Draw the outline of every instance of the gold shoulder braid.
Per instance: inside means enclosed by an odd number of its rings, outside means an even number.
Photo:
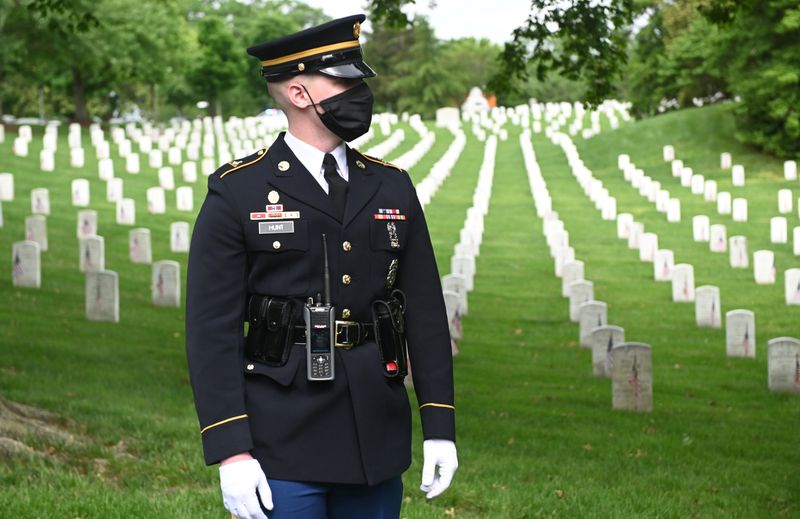
[[[359,150],[355,150],[359,155],[372,162],[373,162],[402,171],[403,169],[395,165],[385,161],[365,154]]]
[[[267,147],[258,151],[255,158],[251,160],[244,159],[240,160],[236,160],[226,163],[232,168],[224,172],[219,177],[222,178],[229,173],[248,166],[253,164],[259,161],[265,157],[269,148]]]

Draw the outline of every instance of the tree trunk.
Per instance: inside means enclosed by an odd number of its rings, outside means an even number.
[[[76,122],[86,125],[92,122],[91,121],[86,102],[85,87],[84,82],[79,69],[73,66],[72,71],[73,81],[72,85],[73,89],[73,97],[75,105],[75,111],[74,118]]]
[[[151,119],[154,121],[158,120],[158,93],[156,84],[150,84],[151,106]]]

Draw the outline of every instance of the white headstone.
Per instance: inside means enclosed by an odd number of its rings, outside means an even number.
[[[734,198],[732,208],[733,209],[732,214],[733,220],[737,222],[747,222],[748,218],[748,204],[747,199],[741,198]]]
[[[158,149],[154,149],[149,152],[148,157],[148,162],[150,167],[156,169],[163,167],[163,153]]]
[[[567,297],[569,296],[569,285],[575,281],[579,281],[584,279],[584,263],[579,260],[574,260],[564,264],[562,274],[562,296]]]
[[[772,244],[784,244],[788,243],[788,223],[786,217],[772,217],[770,220],[770,239]]]
[[[785,300],[787,305],[800,305],[800,268],[792,268],[785,271]]]
[[[599,301],[587,301],[579,305],[578,310],[579,334],[579,343],[581,347],[587,348],[591,348],[591,338],[592,330],[597,327],[602,326],[607,324],[607,303]]]
[[[458,294],[460,299],[459,302],[458,315],[467,315],[468,311],[466,281],[463,275],[451,273],[442,277],[442,286],[443,290],[454,292]]]
[[[130,174],[136,174],[140,173],[140,159],[138,153],[130,153],[125,157],[126,161],[126,172]]]
[[[628,249],[638,249],[640,245],[641,237],[644,232],[644,224],[640,222],[634,222],[632,223],[628,239]]]
[[[727,235],[726,226],[722,224],[715,224],[710,226],[709,239],[709,247],[711,252],[723,253],[727,251]]]
[[[682,170],[683,172],[684,165],[682,160],[673,160],[671,163],[672,176],[678,178],[676,177],[680,177]]]
[[[690,186],[691,184],[691,190],[692,194],[699,195],[703,195],[705,190],[705,179],[702,175],[696,174],[691,177]]]
[[[628,213],[621,213],[617,215],[617,237],[620,239],[628,239],[630,235],[630,231],[634,220],[632,215]]]
[[[86,316],[88,320],[97,321],[104,321],[119,322],[119,286],[117,273],[112,271],[101,271],[99,272],[89,272],[86,274],[85,293],[85,302]]]
[[[148,212],[151,214],[164,214],[166,211],[166,198],[164,189],[156,186],[147,189],[146,194]]]
[[[639,251],[639,257],[640,261],[653,262],[655,258],[655,254],[658,249],[658,237],[656,233],[646,232],[640,236]]]
[[[112,178],[107,181],[106,186],[106,200],[109,202],[117,202],[123,198],[123,193],[124,189],[123,180],[120,178]]]
[[[717,195],[717,210],[718,214],[723,215],[731,214],[732,210],[732,201],[731,196],[729,192],[719,192]]]
[[[689,302],[693,302],[695,298],[694,275],[693,265],[681,263],[674,266],[672,276],[672,298],[673,302],[678,302],[682,303]]]
[[[181,186],[176,189],[176,204],[177,210],[182,211],[186,211],[190,212],[194,210],[194,202],[193,191],[192,187],[188,186]]]
[[[214,173],[216,169],[216,161],[212,158],[204,158],[201,162],[201,170],[204,175],[208,176]]]
[[[563,277],[563,267],[565,264],[575,260],[575,253],[574,248],[570,247],[562,247],[557,250],[555,257],[554,264],[554,272],[557,277]]]
[[[40,288],[41,284],[41,248],[38,242],[26,240],[13,243],[12,248],[12,280],[13,286],[18,287]]]
[[[129,257],[131,262],[135,263],[150,264],[152,260],[151,237],[150,230],[146,228],[138,228],[136,229],[132,229],[129,233]]]
[[[83,210],[78,212],[77,219],[77,236],[79,239],[88,236],[97,235],[98,226],[97,223],[97,211],[93,210]]]
[[[717,198],[717,193],[718,189],[717,182],[712,180],[706,180],[704,186],[703,195],[704,193],[704,200],[708,202],[716,202]]]
[[[776,270],[773,251],[768,250],[760,250],[754,252],[754,276],[757,284],[775,284]]]
[[[71,183],[71,193],[72,205],[78,207],[87,207],[90,202],[90,185],[88,179],[74,179]]]
[[[124,198],[116,202],[116,223],[122,225],[135,225],[135,201],[130,198]]]
[[[790,181],[797,180],[798,177],[797,172],[797,162],[792,160],[784,161],[784,173],[785,179]]]
[[[695,308],[696,324],[700,327],[721,328],[721,312],[720,289],[715,286],[705,285],[696,288],[695,293]]]
[[[782,189],[778,191],[778,210],[780,214],[787,214],[792,213],[793,209],[793,195],[791,189]]]
[[[611,349],[612,365],[612,405],[614,409],[644,412],[649,412],[653,409],[652,366],[651,348],[647,344],[631,342],[617,344]]]
[[[170,248],[171,252],[180,252],[182,253],[189,252],[190,242],[190,225],[186,222],[173,222],[170,226]]]
[[[747,239],[745,236],[733,236],[729,238],[730,252],[730,266],[734,268],[749,268],[749,257]]]
[[[12,173],[5,172],[0,174],[0,201],[13,201],[14,197],[14,177]]]
[[[53,150],[43,149],[40,153],[40,169],[43,171],[50,172],[54,171],[55,167],[55,155]]]
[[[154,305],[166,307],[180,307],[181,294],[180,281],[180,266],[178,262],[170,260],[161,260],[152,264],[152,301]]]
[[[673,146],[671,145],[665,145],[663,148],[663,160],[666,162],[670,162],[674,160],[675,158],[675,151]]]
[[[166,190],[174,190],[175,188],[174,175],[172,167],[161,167],[158,172],[159,186]]]
[[[569,307],[569,317],[572,322],[579,322],[579,308],[580,304],[593,300],[594,296],[593,283],[587,280],[573,281],[568,287]]]
[[[467,291],[473,290],[474,286],[475,262],[474,256],[464,255],[456,255],[451,258],[451,273],[460,274],[464,277]]]
[[[619,154],[618,157],[618,167],[619,169],[624,171],[631,163],[630,156],[626,154]]]
[[[182,160],[182,155],[181,148],[173,147],[168,150],[168,160],[169,164],[173,165],[177,165],[181,164]]]
[[[436,110],[436,127],[443,127],[460,126],[460,113],[458,107],[444,107]]]
[[[32,215],[25,218],[25,240],[38,243],[42,252],[46,252],[48,249],[48,239],[47,232],[46,217],[42,215]]]
[[[673,198],[668,201],[667,208],[667,221],[671,223],[676,223],[681,221],[681,207],[680,200],[676,198]]]
[[[732,167],[732,158],[731,154],[727,152],[722,152],[720,158],[720,168],[724,170],[729,169]]]
[[[710,221],[708,216],[704,215],[697,215],[693,217],[693,238],[695,242],[707,242],[709,239],[709,231]]]
[[[612,373],[613,363],[611,352],[614,346],[621,344],[625,341],[624,334],[624,330],[620,327],[612,325],[604,325],[592,329],[590,341],[592,352],[592,366],[593,376],[598,377],[610,378]]]
[[[745,173],[744,166],[740,165],[733,165],[731,170],[732,178],[732,185],[738,187],[745,186]]]
[[[98,160],[98,170],[99,178],[106,181],[114,177],[114,172],[113,163],[112,159],[108,158]]]
[[[790,337],[780,337],[768,341],[768,386],[771,391],[788,392],[800,394],[800,340]]]
[[[744,357],[755,358],[757,341],[756,336],[755,315],[752,311],[741,309],[726,312],[726,354],[730,357]]]
[[[190,162],[184,162],[182,166],[182,177],[184,182],[189,183],[195,183],[197,180],[197,166],[196,162],[188,161]]]
[[[13,140],[13,154],[19,157],[27,157],[28,153],[28,147],[29,141],[25,139],[21,136],[19,136]]]
[[[105,270],[104,239],[100,236],[87,236],[79,239],[79,268],[80,272],[96,272]]]
[[[654,276],[654,281],[671,281],[672,277],[672,273],[674,266],[674,255],[672,250],[665,249],[661,249],[656,251],[653,262]]]
[[[690,187],[693,176],[694,176],[693,169],[688,167],[684,167],[684,168],[681,172],[680,178],[680,182],[682,187]]]
[[[46,188],[36,188],[31,191],[31,211],[33,214],[46,215],[50,215],[50,203],[49,190]]]
[[[800,226],[794,227],[793,232],[793,254],[796,256],[800,256]]]

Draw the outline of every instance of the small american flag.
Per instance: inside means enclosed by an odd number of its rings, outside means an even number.
[[[662,276],[666,278],[670,277],[670,271],[669,266],[667,261],[665,260],[663,263]]]
[[[743,336],[742,344],[744,351],[744,355],[747,356],[749,355],[750,343],[749,329],[749,325],[747,325],[745,331],[744,338]]]
[[[91,267],[92,263],[90,251],[88,245],[87,245],[85,249],[84,256],[84,263],[85,267]]]
[[[794,300],[797,302],[800,302],[800,280],[798,280],[798,284],[795,290]]]
[[[712,299],[712,302],[710,314],[710,322],[712,326],[715,324],[716,301],[716,299]]]
[[[24,268],[23,270],[22,262],[18,254],[15,255],[13,266],[13,277],[16,278],[22,276],[24,273]]]
[[[91,224],[90,226],[88,219],[84,219],[82,225],[81,229],[83,235],[87,235],[92,234]]]
[[[611,353],[613,346],[613,333],[609,333],[609,339],[608,339],[606,355],[605,360],[605,367],[606,373],[610,375],[613,368],[613,358]]]
[[[631,371],[631,374],[627,382],[632,386],[635,400],[639,400],[641,392],[641,388],[638,373],[638,359],[636,355],[634,355],[634,359]]]
[[[159,297],[163,297],[164,295],[163,290],[164,286],[163,277],[161,271],[159,271],[158,279],[156,287],[157,287],[158,291]]]
[[[683,291],[683,293],[684,297],[688,299],[689,295],[688,279],[684,278]]]
[[[796,385],[800,386],[800,354],[796,354],[796,361],[795,376],[794,381],[795,385]]]

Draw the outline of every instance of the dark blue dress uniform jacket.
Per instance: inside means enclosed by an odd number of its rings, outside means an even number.
[[[208,178],[208,192],[194,226],[187,271],[186,348],[206,463],[211,465],[239,452],[250,451],[270,478],[317,482],[374,484],[404,472],[411,462],[411,420],[409,400],[403,383],[383,376],[376,344],[369,342],[348,350],[335,349],[336,377],[333,382],[307,382],[304,345],[294,345],[287,363],[279,368],[246,360],[243,355],[245,310],[249,294],[295,297],[299,303],[322,292],[322,232],[327,235],[331,273],[331,293],[337,319],[371,322],[371,300],[386,297],[386,281],[392,259],[399,260],[396,284],[407,296],[407,338],[424,438],[455,439],[452,366],[450,339],[439,277],[424,215],[407,172],[348,148],[349,188],[344,218],[340,221],[328,196],[284,142],[282,133],[272,146],[249,157],[225,165]],[[258,222],[250,219],[251,212],[264,212],[270,191],[277,192],[284,211],[299,211],[292,234],[259,234]],[[406,219],[392,221],[396,228],[393,245],[386,221],[374,218],[380,209],[397,209]]]

